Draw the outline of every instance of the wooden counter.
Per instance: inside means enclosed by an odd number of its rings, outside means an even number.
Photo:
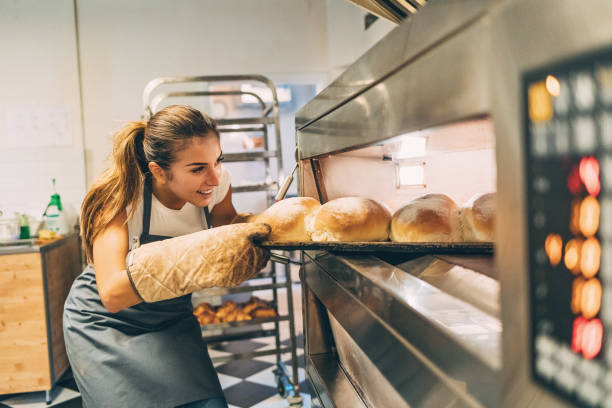
[[[73,281],[81,273],[81,258],[79,241],[77,235],[72,235],[43,246],[4,248],[0,251],[0,394],[50,390],[69,366],[64,344],[62,322],[64,303]]]

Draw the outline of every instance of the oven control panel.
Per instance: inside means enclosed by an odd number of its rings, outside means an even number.
[[[527,203],[531,330],[531,369],[534,380],[559,397],[579,406],[590,407],[612,407],[612,65],[612,49],[583,56],[528,73],[523,78]]]

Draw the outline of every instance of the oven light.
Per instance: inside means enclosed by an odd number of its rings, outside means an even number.
[[[572,286],[571,309],[573,314],[581,314],[581,307],[582,291],[585,281],[582,277],[578,277],[573,281]]]
[[[599,227],[600,207],[599,203],[597,199],[591,196],[587,196],[583,201],[580,206],[580,220],[579,222],[580,230],[585,237],[589,237],[595,235]]]
[[[413,163],[410,164],[398,162],[396,165],[396,187],[400,189],[403,188],[417,187],[422,188],[425,184],[424,174],[425,170],[425,163],[421,163],[417,164]]]
[[[563,244],[561,236],[558,234],[549,234],[545,241],[545,250],[548,256],[551,265],[556,266],[561,262],[562,256]]]
[[[600,167],[598,161],[593,157],[583,157],[580,163],[579,168],[579,172],[580,178],[585,186],[589,194],[596,197],[599,193],[601,188],[599,177]]]
[[[590,237],[584,242],[582,246],[580,258],[580,268],[585,278],[590,278],[596,275],[598,271],[600,266],[601,252],[601,247],[598,240],[594,237]]]
[[[578,167],[573,167],[568,176],[567,182],[569,191],[573,194],[576,195],[580,194],[582,190],[582,183],[579,174]]]
[[[592,359],[596,357],[601,350],[603,338],[603,326],[600,319],[594,319],[584,324],[582,331],[582,353],[585,359]]]
[[[582,342],[584,327],[587,322],[582,316],[578,316],[573,323],[572,346],[573,352],[580,353],[582,350]]]
[[[602,293],[602,289],[601,284],[598,279],[595,278],[587,280],[582,287],[581,302],[581,308],[582,316],[587,319],[590,319],[596,316],[599,312],[601,305]]]
[[[574,235],[578,235],[581,233],[580,228],[580,219],[581,211],[580,213],[582,201],[580,198],[576,198],[572,201],[571,208],[570,229],[570,230]]]
[[[580,257],[582,244],[583,240],[579,238],[576,238],[569,240],[565,247],[565,255],[564,260],[566,268],[576,274],[580,273]]]
[[[561,86],[557,78],[549,74],[546,78],[546,88],[549,93],[553,96],[557,97],[560,96],[561,92]]]

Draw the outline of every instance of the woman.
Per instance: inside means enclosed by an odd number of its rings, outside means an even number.
[[[221,165],[222,157],[218,132],[212,120],[194,108],[174,105],[159,111],[147,122],[132,122],[114,136],[113,163],[87,193],[82,206],[81,233],[89,265],[75,281],[65,304],[64,317],[64,335],[70,363],[85,406],[90,407],[227,407],[219,381],[211,361],[191,304],[191,292],[202,288],[216,286],[233,286],[255,275],[267,263],[268,253],[252,243],[253,239],[266,239],[270,228],[262,224],[229,224],[236,215],[231,199],[230,175]]]

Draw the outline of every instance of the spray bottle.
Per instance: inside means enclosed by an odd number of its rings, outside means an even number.
[[[56,192],[56,181],[54,177],[52,180],[54,193],[51,197],[51,199],[44,214],[45,230],[49,230],[54,232],[58,235],[66,235],[68,232],[68,226],[65,215],[63,211],[60,195]]]

